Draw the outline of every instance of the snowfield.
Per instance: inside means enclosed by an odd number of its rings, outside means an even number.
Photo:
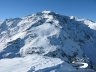
[[[49,67],[55,66],[64,62],[60,60],[61,59],[55,58],[44,57],[34,54],[32,55],[30,57],[30,55],[23,58],[18,58],[8,59],[0,60],[0,72],[26,72],[31,69],[32,70],[36,71],[40,69],[43,69]]]
[[[66,16],[60,15],[56,13],[49,11],[44,11],[42,12],[38,12],[38,13],[27,16],[20,18],[6,19],[2,21],[0,19],[0,72],[96,72],[96,22],[79,18],[72,16]]]

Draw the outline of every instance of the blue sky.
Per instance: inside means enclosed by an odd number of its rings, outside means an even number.
[[[85,18],[89,19],[94,20],[96,21],[96,0],[0,0],[0,19],[12,18],[16,17],[20,17],[28,15],[34,13],[39,12],[45,10],[49,10],[59,13],[63,15],[72,16],[72,15],[75,16],[83,18]]]

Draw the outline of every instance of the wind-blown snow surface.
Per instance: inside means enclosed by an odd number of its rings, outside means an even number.
[[[83,19],[77,18],[73,16],[67,17],[69,16],[63,16],[50,11],[44,11],[35,14],[20,18],[9,19],[3,20],[5,21],[0,21],[0,72],[95,72],[96,68],[96,27],[96,23],[92,21]]]

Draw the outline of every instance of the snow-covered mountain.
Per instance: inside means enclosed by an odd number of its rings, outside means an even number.
[[[27,16],[20,18],[16,18],[8,19],[1,21],[0,22],[0,72],[95,72],[96,68],[96,23],[90,20],[87,20],[79,18],[72,16],[66,16],[60,15],[56,13],[49,11],[44,11],[42,12],[38,12],[38,13]]]

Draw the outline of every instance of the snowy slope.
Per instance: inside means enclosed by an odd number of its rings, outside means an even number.
[[[20,71],[25,72],[29,71],[27,70],[32,70],[33,69],[34,70],[35,68],[35,72],[36,71],[40,69],[46,68],[51,66],[55,66],[64,62],[59,59],[53,58],[43,57],[38,55],[32,54],[34,55],[23,57],[25,58],[20,58],[8,59],[4,59],[3,61],[3,58],[0,62],[0,69],[1,67],[0,72],[7,72],[5,71],[12,72],[22,72]]]
[[[96,66],[96,23],[89,20],[81,19],[73,16],[67,17],[69,16],[63,16],[50,11],[44,11],[42,12],[38,12],[38,13],[27,16],[21,18],[7,19],[3,21],[0,21],[0,72],[77,72],[77,68],[78,70],[78,72],[86,72],[88,71],[95,72]]]

